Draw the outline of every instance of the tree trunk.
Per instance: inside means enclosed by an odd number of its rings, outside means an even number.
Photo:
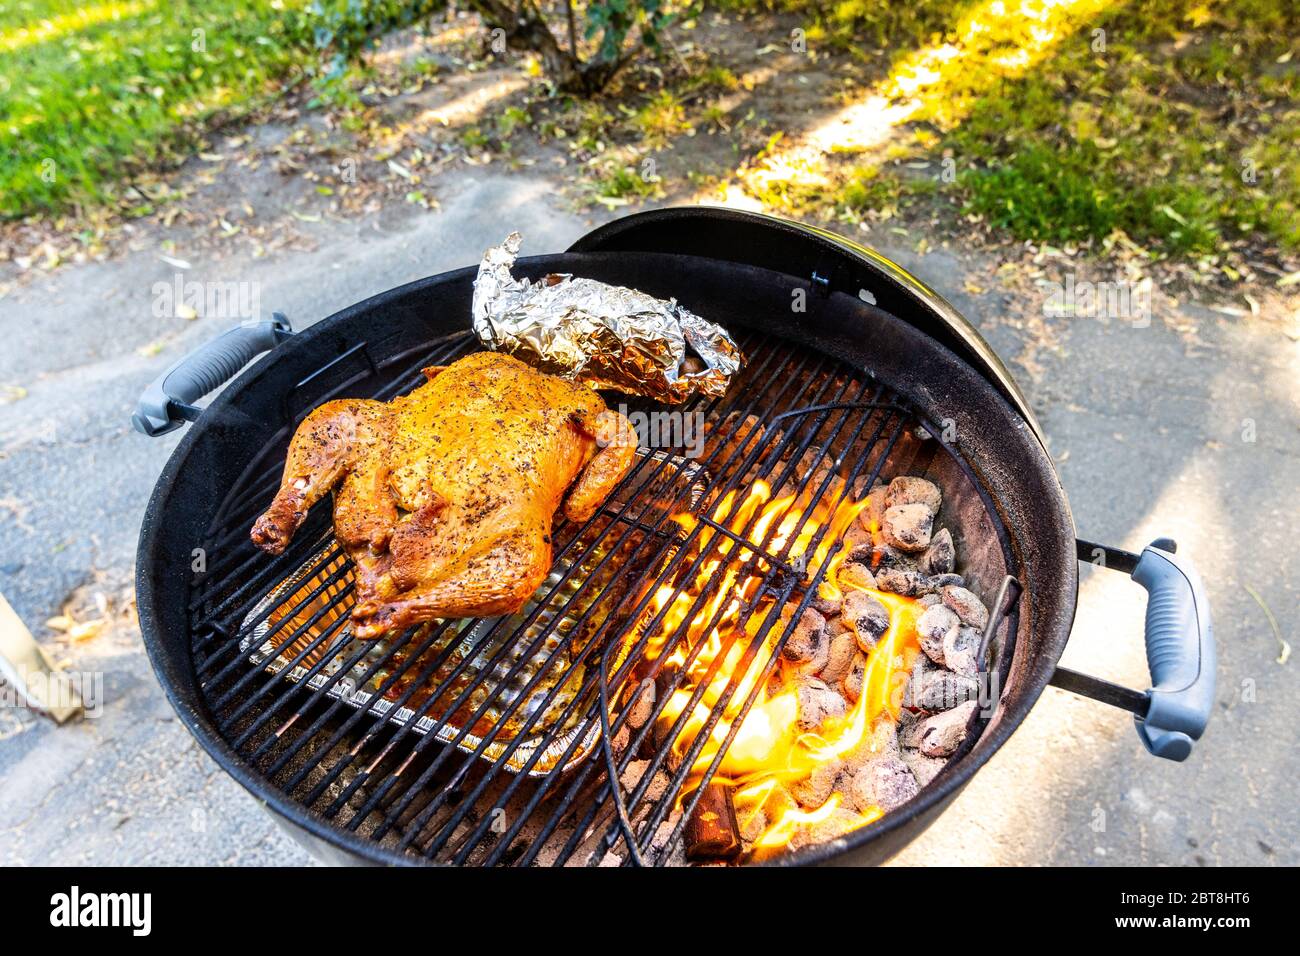
[[[560,91],[587,96],[598,92],[611,81],[632,56],[626,54],[613,62],[582,63],[575,50],[565,50],[548,27],[539,11],[527,0],[468,0],[469,5],[481,15],[489,27],[504,30],[508,47],[538,53],[544,71]]]

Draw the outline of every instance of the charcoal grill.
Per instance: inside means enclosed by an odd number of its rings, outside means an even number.
[[[318,856],[334,861],[503,865],[598,864],[612,848],[627,862],[665,863],[705,785],[685,792],[683,822],[663,827],[712,724],[676,768],[666,794],[649,791],[650,772],[629,788],[618,779],[634,756],[668,770],[671,735],[658,744],[648,722],[619,757],[607,741],[625,731],[628,679],[644,656],[651,593],[682,580],[726,534],[725,516],[714,510],[725,493],[756,475],[815,499],[832,492],[830,480],[796,464],[807,450],[830,454],[845,485],[903,474],[928,474],[945,489],[945,515],[974,590],[997,602],[986,634],[1001,693],[992,714],[980,714],[964,752],[910,803],[844,838],[777,858],[775,864],[879,862],[894,854],[933,820],[1019,725],[1049,682],[1130,711],[1146,747],[1162,757],[1185,759],[1204,728],[1213,697],[1214,653],[1208,608],[1195,570],[1164,538],[1138,555],[1076,539],[1069,508],[1030,408],[1005,368],[972,327],[935,293],[880,255],[821,230],[762,216],[719,209],[677,208],[629,216],[591,232],[565,253],[519,260],[519,274],[574,273],[672,298],[734,332],[749,360],[726,396],[692,404],[714,424],[701,457],[688,463],[674,450],[642,455],[621,488],[589,524],[556,528],[557,570],[521,620],[441,623],[395,635],[378,650],[335,639],[350,595],[347,561],[329,543],[329,508],[318,506],[285,554],[273,558],[251,547],[248,528],[275,491],[289,438],[298,422],[319,403],[342,396],[391,397],[417,385],[421,367],[446,364],[479,346],[468,330],[474,267],[427,278],[368,299],[293,335],[284,317],[233,330],[171,368],[143,395],[133,422],[148,435],[193,422],[163,471],[143,518],[136,590],[142,631],[156,673],[176,711],[207,751]],[[1078,560],[1100,560],[1149,589],[1146,637],[1154,687],[1142,693],[1058,667],[1075,612]],[[777,603],[811,600],[816,587],[779,553],[765,552],[763,589]],[[572,731],[547,764],[543,747],[522,742],[538,713],[558,705]],[[491,659],[472,666],[446,635],[451,626],[492,632]],[[514,680],[517,693],[493,699],[488,673]],[[269,349],[203,410],[194,404]],[[777,616],[772,613],[744,652],[756,656]],[[700,519],[688,535],[670,517],[685,507]],[[307,573],[304,586],[267,599],[294,572]],[[270,630],[280,668],[255,655]],[[378,706],[348,703],[359,679]],[[595,564],[613,573],[576,580],[573,569]],[[706,528],[717,531],[702,550],[684,539]],[[567,682],[542,676],[549,662],[565,671]]]

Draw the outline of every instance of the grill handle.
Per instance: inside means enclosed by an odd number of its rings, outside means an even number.
[[[258,355],[271,349],[294,333],[289,321],[282,313],[275,312],[269,320],[246,324],[230,329],[204,344],[172,365],[148,386],[138,401],[132,420],[133,428],[152,438],[172,431],[186,422],[196,420],[200,412],[194,403],[221,386]]]
[[[1146,651],[1153,687],[1142,693],[1058,666],[1051,684],[1133,712],[1138,735],[1151,754],[1180,762],[1186,759],[1208,723],[1215,696],[1216,655],[1209,608],[1199,574],[1189,560],[1176,554],[1176,542],[1161,538],[1154,541],[1139,555],[1081,540],[1077,542],[1079,559],[1128,573],[1149,592],[1145,626]]]

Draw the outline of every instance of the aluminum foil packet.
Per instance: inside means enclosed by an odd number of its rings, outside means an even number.
[[[550,374],[675,405],[698,395],[722,396],[744,358],[729,333],[674,302],[658,299],[633,289],[609,285],[592,279],[554,273],[535,283],[510,274],[522,241],[519,233],[511,233],[503,243],[486,251],[475,280],[472,313],[474,330],[486,348],[509,353]]]

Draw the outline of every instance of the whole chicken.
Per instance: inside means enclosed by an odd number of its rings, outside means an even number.
[[[636,451],[636,436],[625,416],[611,410],[592,389],[538,371],[518,360],[496,352],[479,352],[445,366],[424,369],[428,381],[394,401],[336,400],[318,407],[299,426],[290,445],[280,488],[268,510],[255,522],[250,537],[259,548],[281,554],[313,504],[334,487],[334,534],[356,565],[353,634],[365,639],[434,618],[486,616],[517,612],[541,584],[552,566],[552,523],[558,507],[572,521],[587,521],[631,467]]]

